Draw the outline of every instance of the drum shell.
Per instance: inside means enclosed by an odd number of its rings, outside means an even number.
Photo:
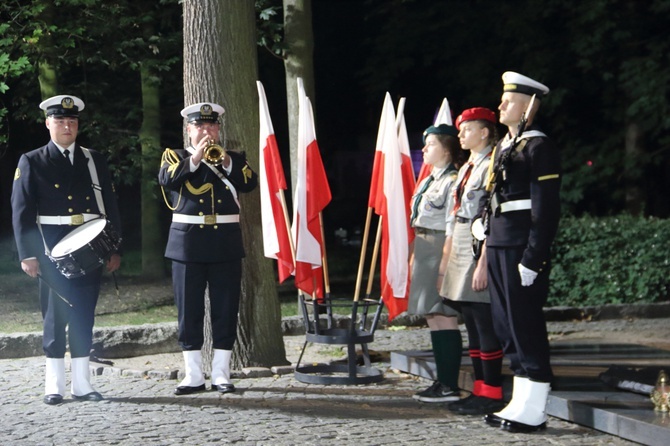
[[[57,270],[64,276],[69,279],[80,277],[89,273],[102,266],[111,255],[119,249],[121,240],[112,225],[110,221],[106,220],[104,228],[92,239],[61,256],[57,256],[49,255],[50,260],[55,263]],[[97,224],[98,220],[93,220],[83,224],[81,228],[85,225]],[[55,245],[54,250],[55,250],[59,244]]]

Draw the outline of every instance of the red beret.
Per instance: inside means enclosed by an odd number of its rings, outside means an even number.
[[[455,125],[457,129],[460,129],[460,125],[462,122],[474,120],[484,120],[489,121],[495,124],[497,122],[495,113],[491,110],[487,108],[481,107],[477,107],[473,108],[467,109],[461,113],[456,120]]]

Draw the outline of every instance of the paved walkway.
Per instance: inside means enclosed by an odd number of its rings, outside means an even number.
[[[49,407],[42,402],[43,390],[44,358],[0,360],[0,445],[198,445],[221,444],[252,445],[534,445],[627,445],[632,443],[610,435],[552,418],[546,431],[538,434],[511,434],[485,425],[479,417],[453,415],[444,405],[420,403],[412,399],[412,395],[429,384],[426,380],[393,371],[386,360],[373,364],[386,374],[382,383],[360,386],[327,386],[301,383],[290,374],[234,380],[239,392],[221,396],[215,392],[176,397],[172,392],[178,381],[162,373],[112,373],[108,370],[93,378],[93,385],[107,398],[101,402],[75,402],[67,394],[64,404]],[[396,332],[379,330],[371,350],[383,350],[385,346],[425,348],[428,338],[425,331]],[[290,360],[304,337],[288,335],[285,339]],[[145,361],[152,368],[166,358]]]

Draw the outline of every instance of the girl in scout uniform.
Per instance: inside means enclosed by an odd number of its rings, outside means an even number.
[[[458,400],[460,396],[458,381],[462,348],[462,342],[457,320],[458,313],[448,306],[443,304],[438,292],[438,285],[443,277],[438,277],[445,237],[445,221],[448,209],[450,191],[456,178],[457,170],[465,156],[458,144],[457,131],[453,126],[442,124],[436,127],[431,125],[424,133],[424,163],[432,166],[432,172],[417,185],[416,191],[411,200],[411,211],[410,223],[416,234],[413,249],[413,259],[411,263],[411,282],[407,314],[425,315],[430,331],[437,372],[437,380],[427,389],[414,395],[414,398],[424,402],[441,402]]]
[[[475,378],[472,394],[468,398],[449,404],[449,410],[465,414],[485,414],[502,408],[502,377],[501,372],[503,353],[495,333],[491,315],[490,297],[487,287],[487,266],[485,252],[477,259],[473,253],[473,237],[471,233],[471,224],[488,197],[486,189],[487,174],[491,158],[492,146],[497,139],[495,128],[496,122],[495,113],[487,108],[478,107],[465,110],[456,120],[461,147],[470,151],[469,160],[459,171],[450,199],[452,203],[450,213],[447,217],[445,257],[446,270],[440,292],[448,306],[461,312],[467,329],[469,344],[469,353],[473,366]]]

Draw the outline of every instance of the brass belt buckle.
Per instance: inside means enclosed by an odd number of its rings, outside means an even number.
[[[205,215],[204,218],[204,224],[208,225],[212,225],[216,224],[216,214],[211,214],[213,215]]]
[[[71,216],[71,225],[80,225],[84,223],[84,218],[83,214],[77,214]]]

